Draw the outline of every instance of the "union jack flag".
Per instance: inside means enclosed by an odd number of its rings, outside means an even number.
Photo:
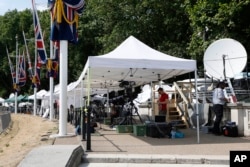
[[[35,2],[34,1],[36,0],[32,0],[33,12],[34,29],[35,34],[35,38],[36,42],[37,52],[41,59],[41,63],[43,64],[47,64],[46,63],[47,56],[45,47],[44,43],[41,29],[38,15],[37,10],[35,6]]]
[[[32,65],[29,52],[27,45],[27,42],[24,31],[23,34],[25,44],[27,57],[28,67],[29,78],[32,80],[34,76],[33,72]]]
[[[32,68],[32,65],[30,60],[28,60],[28,67],[29,77],[32,81],[32,77],[34,76]],[[28,57],[28,59],[29,59],[29,58]]]
[[[18,85],[21,87],[25,85],[26,83],[26,70],[25,72],[26,68],[26,64],[24,55],[20,56],[19,57],[19,61],[18,76]]]
[[[7,47],[6,48],[7,54],[10,68],[12,78],[13,84],[13,86],[16,82],[16,72],[12,62],[10,58],[9,53]]]
[[[60,40],[67,40],[72,43],[77,43],[78,41],[77,26],[77,22],[76,15],[80,15],[83,11],[85,3],[84,0],[63,0],[63,10],[56,9],[61,5],[55,5],[55,3],[59,3],[58,1],[52,0],[48,0],[48,5],[50,6],[52,13],[53,23],[51,31],[51,40],[55,41]],[[60,11],[64,13],[62,13],[58,12]]]
[[[16,72],[14,67],[10,59],[10,68],[12,77],[13,83],[16,83]]]
[[[54,49],[53,54],[53,59],[48,59],[47,66],[47,77],[50,77],[57,78],[58,74],[59,66],[59,53],[60,43],[59,41],[55,41],[54,44],[53,49],[54,47],[53,51]]]
[[[36,68],[36,72],[33,78],[32,84],[33,82],[33,87],[34,87],[38,88],[40,85],[40,73],[42,65],[42,62],[40,56],[38,56],[37,59]]]

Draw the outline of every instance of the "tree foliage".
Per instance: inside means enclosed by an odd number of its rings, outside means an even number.
[[[250,14],[250,0],[243,1],[235,0],[222,0],[218,1],[214,0],[196,0],[198,1],[190,0],[185,1],[186,10],[189,15],[190,25],[192,29],[192,34],[188,49],[188,54],[199,61],[202,61],[204,51],[212,42],[221,38],[231,38],[237,40],[243,44],[249,53],[249,47],[248,40],[250,35],[249,32],[250,24],[247,19]]]
[[[223,38],[232,38],[242,43],[248,52],[250,51],[250,45],[249,41],[250,33],[250,23],[247,18],[250,14],[250,0],[241,1],[237,0],[177,0],[173,1],[169,0],[127,0],[123,1],[107,0],[86,0],[86,5],[84,13],[80,16],[78,29],[79,41],[77,45],[73,45],[69,44],[68,54],[68,83],[76,80],[82,71],[86,62],[88,56],[99,55],[107,53],[112,50],[128,37],[132,35],[151,47],[167,54],[178,57],[197,60],[199,69],[203,70],[203,57],[205,49],[214,41]],[[5,97],[12,92],[12,81],[6,51],[6,46],[12,55],[16,55],[16,34],[18,37],[19,49],[24,51],[24,42],[22,36],[22,31],[24,31],[27,38],[34,39],[34,32],[32,14],[30,10],[26,10],[19,12],[17,10],[9,11],[3,16],[0,16],[0,76],[1,80],[0,89],[0,95]],[[48,55],[49,55],[50,16],[48,11],[38,12],[42,29],[44,33],[45,43]],[[46,70],[44,66],[42,69],[42,80],[41,88],[49,90],[49,81],[46,77]],[[25,87],[22,88],[22,93],[32,93],[31,81],[28,81]],[[32,60],[34,62],[34,43],[31,39],[28,44]],[[56,83],[59,83],[57,78]]]

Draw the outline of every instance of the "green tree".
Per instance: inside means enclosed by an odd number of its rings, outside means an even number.
[[[248,42],[250,37],[250,23],[247,18],[250,14],[250,0],[241,1],[237,0],[222,0],[218,1],[214,0],[164,0],[128,0],[124,1],[104,0],[96,0],[92,1],[86,1],[86,5],[84,13],[80,17],[78,30],[79,42],[75,45],[69,44],[68,53],[68,83],[77,80],[82,71],[87,60],[88,56],[101,55],[109,52],[119,45],[123,41],[131,35],[132,35],[151,47],[155,49],[170,55],[190,59],[196,59],[199,69],[203,70],[203,57],[205,49],[214,41],[223,38],[232,38],[242,43],[248,52],[250,51],[250,43]],[[29,9],[19,12],[17,10],[9,11],[3,16],[0,16],[0,77],[2,81],[0,85],[0,96],[6,97],[12,90],[12,81],[6,51],[6,45],[11,54],[15,56],[16,41],[15,37],[17,34],[18,38],[20,51],[24,50],[24,42],[22,38],[22,31],[24,31],[27,38],[34,39],[34,31],[33,20],[31,11]],[[50,18],[49,11],[38,12],[44,36],[47,53],[49,56],[50,32]],[[46,77],[46,68],[42,67],[41,88],[49,90],[49,81]],[[30,40],[28,45],[31,56],[32,62],[34,62],[34,41]],[[27,85],[22,88],[22,92],[28,92],[32,93],[31,81],[27,81]],[[58,78],[54,82],[58,84]]]
[[[202,60],[204,52],[209,45],[214,41],[223,38],[232,38],[240,42],[245,46],[247,51],[249,52],[249,39],[250,35],[249,31],[250,24],[247,18],[250,14],[250,1],[248,0],[243,1],[235,0],[222,0],[218,1],[212,0],[186,0],[185,2],[186,10],[189,15],[189,19],[191,23],[192,33],[191,40],[188,47],[188,51],[191,56],[196,59],[202,64]]]
[[[180,0],[174,1],[166,0],[168,1],[154,0],[145,0],[141,1],[129,0],[121,2],[119,1],[106,0],[106,1],[99,0],[95,1],[89,1],[87,5],[86,12],[91,18],[91,26],[95,26],[99,28],[100,34],[96,37],[103,47],[100,54],[106,53],[117,47],[117,45],[131,35],[134,36],[151,47],[171,55],[188,58],[188,56],[185,52],[189,42],[189,36],[191,36],[189,28],[189,21],[186,13],[185,12],[183,2]]]

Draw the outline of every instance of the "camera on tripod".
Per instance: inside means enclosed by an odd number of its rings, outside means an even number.
[[[133,86],[137,84],[133,81],[121,81],[121,84],[120,82],[119,87],[124,88],[125,92],[125,96],[129,98],[129,99],[133,99],[134,98],[133,95]]]

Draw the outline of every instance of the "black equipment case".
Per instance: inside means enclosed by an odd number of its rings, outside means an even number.
[[[222,126],[222,134],[225,136],[234,137],[238,137],[238,128],[236,124],[234,123],[236,122],[228,122],[226,125]]]
[[[172,125],[165,122],[149,122],[151,123],[146,123],[146,136],[156,138],[162,138],[167,137],[171,138],[171,135]]]

